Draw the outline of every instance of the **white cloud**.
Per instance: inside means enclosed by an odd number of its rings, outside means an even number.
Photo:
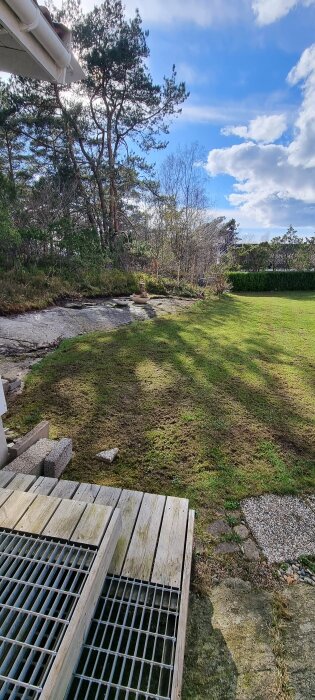
[[[225,135],[235,135],[246,140],[250,140],[261,143],[272,143],[277,140],[283,135],[287,128],[287,122],[286,115],[282,114],[277,114],[273,115],[265,115],[259,116],[249,122],[248,126],[238,126],[226,127],[221,131]]]
[[[303,99],[297,116],[293,138],[289,145],[247,142],[229,147],[210,151],[206,168],[210,175],[227,174],[235,179],[234,191],[228,198],[230,204],[240,212],[256,221],[271,225],[282,225],[292,222],[296,225],[315,226],[315,44],[302,54],[301,59],[287,77],[291,85],[302,81]]]
[[[268,25],[282,18],[298,5],[307,6],[315,4],[315,0],[167,0],[125,0],[127,14],[132,17],[137,7],[144,22],[149,22],[167,25],[178,22],[191,23],[204,27],[234,22],[252,17],[254,13],[258,25]],[[90,11],[95,5],[99,5],[102,0],[82,0],[83,11]],[[57,7],[61,6],[63,0],[54,0]]]
[[[280,236],[284,234],[288,227],[288,221],[291,222],[289,212],[285,223],[281,220],[278,226],[277,222],[273,224],[272,228],[265,222],[258,222],[254,219],[252,214],[237,210],[236,212],[231,208],[219,209],[215,208],[209,211],[209,216],[223,216],[228,220],[234,217],[239,225],[240,239],[244,242],[259,242],[269,240],[278,235]],[[298,230],[298,235],[305,237],[311,237],[314,233],[314,228],[311,226],[300,226]]]
[[[141,16],[144,21],[162,24],[170,24],[176,22],[190,22],[202,26],[207,26],[216,25],[222,23],[233,22],[245,16],[249,9],[249,0],[142,0],[125,0],[124,3],[126,7],[127,14],[133,15],[137,7]],[[89,11],[96,5],[100,4],[101,0],[82,0],[82,6],[85,11]],[[57,0],[57,5],[61,5],[62,0]]]
[[[306,168],[315,168],[315,44],[304,51],[298,63],[289,74],[288,81],[291,85],[295,85],[302,81],[304,84],[304,99],[295,125],[297,131],[296,136],[289,149],[289,160],[290,164]]]
[[[254,122],[257,117],[257,112],[259,108],[256,101],[255,105],[248,101],[238,101],[234,102],[225,102],[223,101],[216,105],[205,105],[193,104],[189,101],[183,105],[181,117],[181,121],[197,124],[207,123],[217,125],[226,124],[227,121],[245,121],[250,116]]]
[[[299,5],[306,6],[310,6],[315,3],[315,0],[252,0],[252,7],[257,19],[258,24],[263,25],[268,25],[280,19],[289,13],[293,9]]]

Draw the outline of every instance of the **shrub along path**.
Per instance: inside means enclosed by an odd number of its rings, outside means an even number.
[[[53,437],[65,435],[74,438],[75,458],[65,474],[66,478],[189,497],[197,512],[194,586],[197,593],[209,593],[213,584],[226,575],[239,576],[255,585],[273,588],[272,568],[262,561],[248,562],[238,551],[229,555],[213,554],[218,543],[209,530],[212,521],[231,511],[230,522],[241,498],[265,493],[299,493],[315,490],[314,451],[314,368],[315,292],[248,296],[230,296],[198,303],[183,314],[140,323],[108,333],[99,332],[63,342],[59,348],[36,365],[28,377],[25,391],[15,404],[11,416],[11,425],[23,431],[45,417],[52,421]],[[231,697],[203,686],[208,660],[203,651],[196,665],[198,678],[187,676],[186,698],[220,698]],[[97,452],[114,447],[120,447],[120,458],[109,467],[94,459]],[[222,536],[220,540],[238,542],[235,532]],[[283,697],[287,697],[283,680]]]

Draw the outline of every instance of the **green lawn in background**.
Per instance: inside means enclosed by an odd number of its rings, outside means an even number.
[[[11,416],[11,425],[25,431],[41,419],[51,419],[52,436],[73,437],[75,457],[63,477],[78,480],[188,497],[197,514],[197,535],[201,547],[212,547],[206,528],[218,507],[236,503],[245,496],[266,492],[293,493],[315,489],[314,434],[315,401],[314,396],[315,362],[315,293],[300,293],[230,296],[196,303],[189,311],[176,316],[138,323],[112,332],[97,332],[65,342],[32,369],[23,394],[15,404]],[[95,459],[96,452],[113,447],[120,448],[119,459],[110,467]]]

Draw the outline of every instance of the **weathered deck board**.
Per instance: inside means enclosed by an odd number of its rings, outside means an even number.
[[[185,549],[185,553],[183,570],[181,599],[179,616],[177,634],[177,640],[174,664],[173,680],[172,687],[171,700],[180,700],[182,686],[186,636],[187,620],[188,614],[189,598],[190,582],[192,559],[193,545],[194,523],[194,511],[189,511],[188,518],[187,533]]]
[[[136,492],[127,490],[123,490],[121,495],[118,501],[117,506],[121,513],[122,523],[122,530],[121,535],[117,543],[113,559],[109,568],[109,572],[115,574],[120,574],[122,569],[125,557],[133,530],[137,517],[143,496],[143,492]]]
[[[16,530],[34,534],[41,534],[51,518],[60,503],[60,499],[46,496],[47,495],[36,495],[36,497],[22,517],[16,524]]]
[[[13,472],[9,472],[4,470],[0,470],[0,488],[4,488],[8,486],[14,475],[14,473]]]
[[[29,491],[39,494],[44,495],[49,495],[58,482],[58,478],[46,477],[38,477],[36,481],[30,487]]]
[[[72,499],[79,486],[79,482],[72,481],[68,480],[60,480],[54,488],[50,494],[51,496],[58,497],[64,499]],[[49,477],[44,477],[47,478]]]
[[[104,505],[110,506],[114,508],[117,504],[122,491],[122,490],[118,488],[101,486],[99,491],[95,499],[95,503],[98,503]]]
[[[150,579],[155,550],[159,534],[166,497],[153,494],[145,494],[143,498],[135,526],[122,571],[122,575],[127,577],[146,580]]]
[[[186,530],[189,504],[188,500],[168,497],[166,501],[165,510],[158,544],[155,559],[152,577],[152,582],[175,587],[180,587],[184,552],[186,535]]]
[[[7,489],[0,487],[0,508],[4,502],[5,504],[5,502],[13,492]]]
[[[20,473],[16,473],[12,472],[14,474],[14,478],[10,481],[9,485],[11,490],[27,491],[37,479],[36,475],[32,475]]]
[[[5,502],[0,506],[0,527],[11,529],[15,528],[18,521],[19,521],[36,497],[36,494],[20,491],[13,491]]]
[[[95,499],[101,487],[98,485],[87,483],[81,483],[75,493],[75,500],[79,500],[83,502],[92,503]]]
[[[63,499],[60,503],[57,509],[47,525],[44,529],[42,534],[45,535],[57,538],[70,539],[87,505],[78,501]]]
[[[113,512],[112,508],[93,503],[88,503],[71,537],[72,541],[82,544],[88,544],[96,546],[99,546],[109,521]]]

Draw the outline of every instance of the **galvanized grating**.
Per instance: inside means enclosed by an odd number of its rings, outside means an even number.
[[[0,529],[0,700],[37,700],[47,677],[95,557],[96,548],[55,540],[51,538],[31,535]]]
[[[180,590],[160,585],[117,576],[108,575],[100,598],[67,696],[67,700],[148,700],[152,697],[156,700],[169,700],[171,696],[179,612],[181,595]]]

